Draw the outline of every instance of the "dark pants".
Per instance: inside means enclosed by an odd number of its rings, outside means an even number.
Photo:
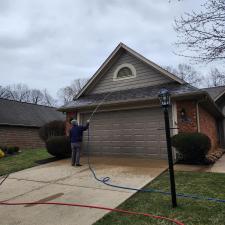
[[[80,156],[81,146],[81,142],[77,142],[79,143],[71,143],[71,147],[72,153],[71,162],[72,166],[80,164]]]

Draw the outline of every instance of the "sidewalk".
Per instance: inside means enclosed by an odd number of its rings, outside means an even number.
[[[180,164],[176,164],[174,167],[175,171],[179,171],[196,172],[212,172],[221,173],[225,173],[225,153],[215,164],[211,165],[196,165]]]
[[[207,168],[209,169],[205,172],[214,172],[221,173],[225,173],[225,154],[210,168]]]

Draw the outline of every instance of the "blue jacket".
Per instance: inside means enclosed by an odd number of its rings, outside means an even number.
[[[74,125],[71,129],[69,135],[71,144],[72,143],[82,142],[83,135],[83,131],[87,130],[89,127],[89,123],[87,123],[86,126],[84,126]]]

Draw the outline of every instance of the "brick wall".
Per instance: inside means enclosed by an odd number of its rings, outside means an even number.
[[[179,130],[179,132],[196,132],[198,131],[197,110],[196,101],[190,100],[192,101],[178,101],[177,104],[177,118]],[[199,107],[199,126],[200,132],[205,134],[210,138],[212,145],[212,150],[216,149],[218,146],[218,140],[219,142],[218,135],[216,119],[213,116],[200,106]],[[181,118],[181,111],[185,109],[186,119]]]
[[[200,106],[199,107],[199,118],[200,128],[200,132],[205,134],[211,139],[212,149],[213,150],[217,148],[218,146],[218,141],[219,143],[218,137],[217,124],[215,118],[204,109]]]
[[[45,145],[43,141],[39,138],[38,132],[39,128],[16,127],[11,126],[0,126],[0,145],[7,146],[17,146],[23,149],[28,148],[38,148],[45,147]]]
[[[197,114],[196,105],[196,101],[178,101],[177,104],[177,118],[179,130],[179,132],[196,132],[198,131],[197,124]],[[182,118],[181,115],[181,111],[184,110],[185,110],[186,118]]]
[[[76,112],[67,112],[66,117],[66,135],[68,136],[69,135],[69,131],[71,128],[72,127],[70,122],[71,118],[76,118]]]

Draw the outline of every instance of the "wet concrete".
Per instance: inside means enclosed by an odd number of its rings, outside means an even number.
[[[54,201],[87,204],[102,205],[108,207],[115,208],[136,192],[127,190],[117,189],[107,186],[96,181],[91,174],[87,164],[87,158],[82,158],[83,167],[70,167],[70,160],[62,160],[35,167],[11,174],[9,178],[4,182],[0,189],[0,201],[18,202],[21,201]],[[108,212],[95,209],[89,209],[73,207],[47,205],[35,205],[31,207],[17,206],[0,206],[0,212],[1,224],[8,225],[16,224],[27,225],[48,225],[52,224],[59,225],[63,224],[70,225],[89,225],[95,222]],[[162,160],[155,160],[138,158],[138,159],[131,158],[105,157],[92,157],[92,164],[98,176],[101,177],[109,176],[114,184],[129,186],[140,188],[144,186],[164,171],[167,167],[167,162]]]
[[[197,165],[181,164],[177,164],[174,166],[174,170],[177,171],[192,172],[206,172],[209,168],[211,166],[201,165]]]
[[[215,164],[211,165],[194,165],[180,164],[176,164],[174,167],[175,171],[179,171],[196,172],[212,172],[221,173],[225,173],[225,153]]]

